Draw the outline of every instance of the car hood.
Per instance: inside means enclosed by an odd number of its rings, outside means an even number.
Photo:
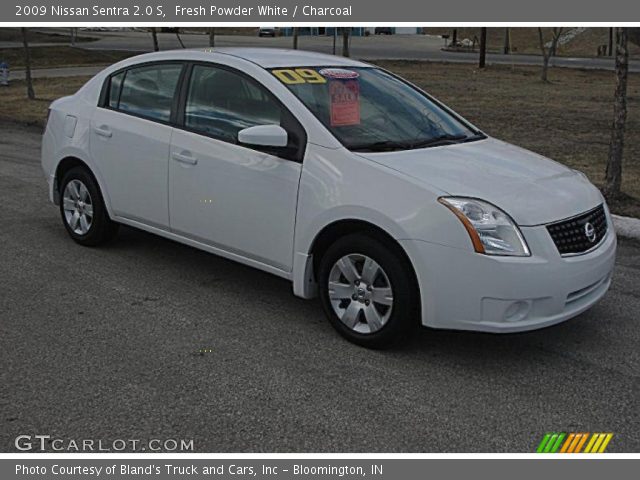
[[[396,152],[372,153],[357,153],[359,155],[419,180],[451,196],[465,196],[486,200],[507,212],[519,225],[526,226],[545,224],[576,215],[595,207],[603,202],[600,192],[580,173],[554,161],[524,149],[492,138],[467,143]]]

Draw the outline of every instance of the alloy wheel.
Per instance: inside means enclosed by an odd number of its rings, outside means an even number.
[[[84,183],[77,179],[72,179],[67,184],[63,193],[63,209],[66,222],[70,229],[77,235],[86,235],[89,231],[91,227],[93,219],[93,204],[90,193]]]
[[[350,254],[344,256],[335,262],[329,274],[328,287],[328,296],[333,309],[338,318],[350,329],[361,334],[370,334],[378,331],[385,325],[391,315],[393,304],[393,292],[391,284],[387,275],[380,265],[371,258],[362,254]]]

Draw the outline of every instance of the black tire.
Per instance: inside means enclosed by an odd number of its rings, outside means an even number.
[[[402,340],[412,328],[418,325],[419,303],[419,294],[412,268],[405,256],[399,251],[399,247],[364,234],[350,234],[338,240],[330,246],[320,261],[318,273],[318,280],[319,292],[323,308],[332,326],[347,340],[364,347],[376,349],[388,348]],[[379,330],[368,333],[359,333],[342,322],[334,310],[329,297],[329,283],[331,271],[337,261],[348,255],[364,255],[375,261],[385,272],[393,292],[393,303],[389,317]]]
[[[85,246],[96,246],[112,240],[118,232],[119,225],[110,219],[106,210],[101,192],[97,183],[89,171],[83,167],[74,167],[64,175],[59,187],[60,201],[60,212],[63,223],[67,231],[73,240],[78,243]],[[87,232],[82,234],[73,230],[67,220],[65,212],[64,199],[64,193],[68,184],[75,180],[81,182],[86,188],[89,193],[91,205],[93,209],[93,214],[91,222]]]

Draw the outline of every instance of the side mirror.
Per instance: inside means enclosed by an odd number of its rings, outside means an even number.
[[[288,134],[280,125],[258,125],[257,126],[249,127],[239,131],[238,134],[238,141],[243,144],[259,146],[274,147],[285,147],[288,142]]]

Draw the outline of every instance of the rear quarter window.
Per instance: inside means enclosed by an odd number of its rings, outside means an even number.
[[[123,71],[111,77],[109,82],[108,99],[108,106],[112,108],[117,108],[118,106],[122,84],[125,74],[125,72]]]

